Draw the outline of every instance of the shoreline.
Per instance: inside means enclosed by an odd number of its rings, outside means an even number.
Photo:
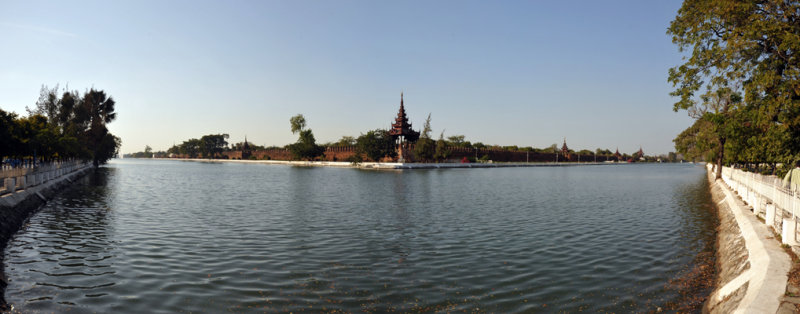
[[[557,167],[580,166],[611,165],[625,165],[634,163],[600,162],[520,162],[476,163],[397,163],[375,162],[363,162],[356,164],[349,162],[319,161],[296,161],[274,160],[249,160],[227,159],[200,159],[196,158],[192,159],[164,158],[137,158],[135,159],[170,161],[198,162],[209,163],[232,163],[255,164],[286,165],[304,167],[328,167],[385,170],[435,169],[462,168],[497,168],[520,167]]]
[[[45,183],[30,187],[0,197],[0,215],[3,219],[0,223],[0,312],[11,311],[10,305],[5,301],[5,290],[7,286],[7,279],[5,273],[5,266],[4,262],[5,252],[8,243],[17,231],[24,225],[25,221],[47,202],[64,189],[70,187],[74,181],[84,176],[93,171],[93,167],[89,165],[62,175]]]

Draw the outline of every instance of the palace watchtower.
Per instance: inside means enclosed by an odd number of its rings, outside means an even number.
[[[571,159],[571,157],[569,153],[569,149],[566,143],[565,137],[563,143],[561,150],[561,153],[566,161],[572,160]]]
[[[250,158],[252,154],[252,151],[250,146],[248,142],[246,137],[245,136],[245,140],[242,146],[241,151],[241,159],[245,160]]]
[[[400,162],[403,162],[405,157],[407,156],[406,152],[408,148],[408,144],[415,142],[419,139],[420,134],[418,131],[414,131],[410,122],[409,122],[404,108],[403,93],[401,93],[401,99],[400,108],[395,120],[392,124],[389,133],[395,141],[398,146],[398,158]]]

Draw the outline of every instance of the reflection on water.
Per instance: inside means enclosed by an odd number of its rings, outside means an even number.
[[[713,250],[715,220],[701,167],[682,165],[636,165],[550,168],[461,169],[379,172],[348,169],[119,160],[47,204],[14,239],[6,251],[6,270],[10,280],[6,299],[23,311],[154,312],[340,311],[361,312],[459,310],[499,312],[549,311],[601,311],[624,312],[683,308],[678,304],[709,292],[695,289],[687,296],[684,283],[701,262],[700,253]]]

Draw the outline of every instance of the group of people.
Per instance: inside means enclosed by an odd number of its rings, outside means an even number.
[[[42,162],[32,159],[17,159],[7,158],[9,159],[0,160],[0,169],[27,167],[34,166]]]

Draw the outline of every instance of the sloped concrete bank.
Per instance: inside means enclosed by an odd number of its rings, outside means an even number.
[[[28,217],[49,200],[62,190],[70,186],[75,181],[93,170],[92,166],[86,166],[45,183],[8,194],[0,198],[0,312],[11,310],[4,299],[7,282],[4,271],[4,251],[11,237],[21,228]]]
[[[713,175],[710,171],[708,177],[711,184],[712,197],[718,208],[720,223],[717,238],[717,258],[718,276],[715,283],[715,288],[704,307],[703,313],[777,313],[780,308],[783,312],[787,307],[782,307],[787,286],[787,274],[791,267],[791,260],[773,234],[764,224],[760,223],[747,205],[721,180],[714,180]]]

